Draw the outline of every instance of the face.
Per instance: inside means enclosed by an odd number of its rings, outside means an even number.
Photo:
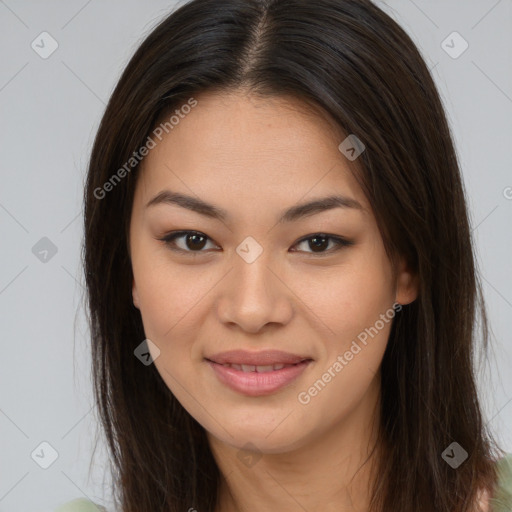
[[[141,315],[145,330],[159,374],[185,409],[205,428],[210,438],[239,449],[249,441],[265,453],[278,453],[300,448],[374,405],[379,391],[378,371],[392,324],[394,303],[407,304],[416,298],[417,288],[405,265],[401,266],[395,281],[371,208],[351,172],[350,163],[337,147],[345,139],[327,121],[304,110],[296,99],[261,99],[238,93],[220,96],[212,93],[197,96],[197,105],[147,154],[137,182],[130,227],[130,249],[133,272],[133,300]],[[332,196],[342,196],[345,200],[302,210],[295,207]],[[192,201],[174,200],[170,194],[190,195]],[[211,206],[192,209],[200,201]],[[240,354],[221,354],[235,350],[246,351]]]

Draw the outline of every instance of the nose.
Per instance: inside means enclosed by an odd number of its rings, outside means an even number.
[[[287,324],[293,316],[293,294],[284,274],[264,251],[256,260],[249,263],[237,255],[234,256],[234,266],[222,282],[217,303],[217,314],[220,321],[226,324],[237,325],[243,330],[250,333],[258,333],[269,324]]]

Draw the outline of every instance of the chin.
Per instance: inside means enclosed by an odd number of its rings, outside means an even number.
[[[246,420],[243,425],[237,427],[224,423],[226,431],[222,429],[216,428],[208,434],[223,443],[231,446],[239,450],[253,450],[268,454],[275,454],[289,452],[300,447],[307,442],[303,433],[299,433],[295,429],[285,428],[281,422],[282,418],[274,423],[268,421],[263,417],[260,421],[252,423]],[[291,417],[284,421],[292,421]]]

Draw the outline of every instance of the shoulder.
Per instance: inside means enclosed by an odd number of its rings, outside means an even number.
[[[502,476],[506,479],[510,479],[511,476],[512,478],[512,453],[508,453],[504,457],[497,461],[498,470],[500,474],[500,476]]]
[[[512,512],[512,454],[508,454],[496,462],[497,466],[498,478],[495,493],[490,502],[492,503],[494,512]]]
[[[104,507],[100,506],[89,500],[84,498],[80,498],[68,502],[58,507],[54,512],[106,512],[106,509]]]

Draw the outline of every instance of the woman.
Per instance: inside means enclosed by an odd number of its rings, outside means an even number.
[[[429,71],[412,41],[392,19],[368,0],[192,0],[167,17],[145,40],[127,66],[109,102],[95,140],[86,183],[84,258],[90,315],[95,393],[112,458],[116,501],[121,512],[196,511],[222,512],[279,510],[460,512],[510,510],[511,459],[498,447],[485,427],[477,395],[473,355],[481,343],[473,325],[477,312],[483,316],[483,349],[487,342],[485,308],[476,271],[464,189],[446,117]]]

